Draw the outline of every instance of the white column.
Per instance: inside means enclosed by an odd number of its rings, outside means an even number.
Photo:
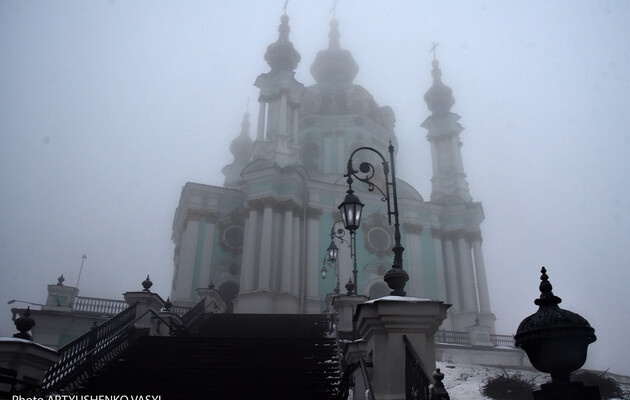
[[[438,292],[438,298],[435,300],[447,301],[446,281],[445,274],[444,261],[442,253],[442,242],[440,232],[436,230],[433,230],[432,233],[434,253],[435,266],[437,278]]]
[[[257,140],[264,140],[265,138],[265,133],[266,111],[266,104],[265,102],[261,100],[260,103],[258,119],[257,134]]]
[[[489,294],[486,275],[481,243],[482,240],[480,235],[473,239],[473,250],[477,283],[477,288],[479,297],[480,311],[482,313],[491,313]]]
[[[195,252],[199,227],[199,221],[188,217],[185,223],[185,229],[181,237],[181,241],[179,255],[179,260],[177,272],[175,292],[172,301],[184,301],[189,302],[193,300],[192,284],[194,268]]]
[[[291,108],[291,129],[290,136],[293,140],[295,144],[297,144],[299,140],[298,135],[298,125],[299,121],[298,116],[298,108],[292,107]]]
[[[456,270],[454,253],[453,242],[451,239],[447,239],[444,243],[445,247],[446,265],[446,276],[447,280],[446,284],[448,288],[448,300],[452,305],[452,310],[456,312],[461,311],[460,298],[459,293],[457,272]]]
[[[249,217],[245,223],[245,228],[240,281],[240,292],[248,292],[255,289],[256,275],[255,267],[256,261],[256,257],[255,253],[257,245],[257,221],[258,217],[257,212],[254,208],[250,209]]]
[[[262,222],[262,230],[260,247],[260,251],[258,283],[258,290],[268,291],[270,290],[271,268],[271,251],[273,231],[273,211],[271,203],[266,203],[264,206]]]
[[[407,337],[412,346],[423,362],[427,374],[431,374],[435,368],[435,348],[434,335],[447,315],[448,306],[442,302],[421,300],[415,301],[382,300],[380,299],[370,303],[359,304],[355,313],[356,327],[367,345],[367,353],[372,355],[372,384],[375,400],[404,400],[406,391],[405,378],[405,347],[403,336]]]
[[[211,263],[213,255],[213,245],[216,232],[216,216],[206,217],[206,225],[204,230],[205,234],[203,244],[203,248],[198,286],[202,288],[207,287],[210,282],[210,274],[212,266]],[[192,288],[196,291],[197,288]]]
[[[424,271],[422,263],[420,234],[422,228],[416,225],[405,225],[404,243],[405,251],[407,254],[407,264],[404,266],[409,276],[408,289],[409,289],[408,296],[421,297],[428,297],[425,292],[426,284],[425,279],[423,279]]]
[[[286,92],[281,94],[279,111],[278,114],[278,135],[284,136],[288,136],[288,128],[290,122],[288,118],[287,105],[287,97]]]
[[[306,286],[306,304],[305,313],[309,313],[315,312],[319,304],[315,304],[318,300],[319,258],[318,254],[319,244],[319,215],[309,215],[307,221],[307,239],[306,237],[307,253],[305,270]]]
[[[291,285],[291,293],[296,296],[299,296],[300,275],[299,271],[300,265],[300,257],[302,250],[302,236],[300,224],[300,218],[298,215],[294,215],[293,222],[293,230],[295,238],[293,242],[294,247],[293,252],[292,266]]]
[[[462,311],[477,311],[478,309],[475,286],[474,271],[473,271],[471,255],[471,249],[462,233],[460,233],[458,240],[458,244],[460,263],[460,267],[462,282],[461,284],[463,293]]]
[[[293,212],[290,207],[292,207],[289,203],[287,206],[289,209],[285,210],[283,220],[283,232],[281,270],[281,277],[280,292],[285,293],[289,293],[291,289],[291,282],[293,255],[294,244],[293,225],[294,224],[293,217]]]

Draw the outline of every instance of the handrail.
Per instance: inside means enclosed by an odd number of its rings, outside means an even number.
[[[469,336],[467,332],[452,331],[440,330],[435,333],[434,338],[435,342],[440,343],[470,345]]]
[[[435,333],[434,338],[436,343],[471,345],[468,332],[440,330]],[[489,342],[494,346],[506,346],[515,348],[514,339],[512,335],[505,335],[489,334]]]
[[[514,337],[509,335],[502,335],[490,334],[489,337],[491,343],[495,346],[504,346],[516,348],[515,343]]]
[[[364,384],[367,389],[367,394],[368,400],[375,400],[374,394],[372,386],[371,381],[369,378],[367,371],[367,366],[365,360],[361,359],[360,360],[360,366],[364,383]]]
[[[429,400],[429,385],[433,383],[433,381],[424,364],[406,335],[403,335],[403,340],[405,347],[405,375],[406,399],[411,400]]]
[[[350,377],[358,367],[361,369],[362,377],[364,385],[367,390],[366,394],[368,400],[375,400],[374,393],[367,369],[367,363],[362,359],[357,362],[347,365],[344,371],[343,371],[337,397],[341,400],[347,400],[349,393],[349,381]],[[355,392],[354,397],[358,396]]]
[[[50,368],[46,373],[42,386],[48,390],[56,390],[66,387],[73,387],[77,386],[89,377],[93,371],[97,370],[116,357],[129,347],[136,319],[136,303],[115,316],[81,336],[59,350],[60,358],[59,362]]]

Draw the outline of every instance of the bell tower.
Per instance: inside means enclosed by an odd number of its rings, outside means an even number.
[[[268,46],[264,57],[271,69],[270,72],[259,75],[254,84],[260,89],[259,102],[259,110],[256,139],[254,143],[253,158],[269,160],[281,167],[297,165],[299,157],[299,150],[296,146],[298,125],[298,112],[300,105],[300,100],[304,91],[304,85],[294,78],[296,69],[301,57],[289,39],[290,28],[288,24],[289,18],[285,13],[281,18],[281,23],[279,27],[279,36],[277,41]]]
[[[443,271],[443,278],[446,300],[452,304],[449,318],[446,324],[450,330],[463,331],[473,329],[494,333],[494,324],[495,318],[490,309],[489,293],[482,250],[482,238],[480,226],[484,218],[483,208],[480,202],[475,202],[470,194],[462,159],[460,135],[464,128],[457,121],[462,117],[450,111],[455,102],[451,88],[442,82],[439,62],[433,54],[432,72],[433,84],[423,96],[431,114],[421,125],[428,130],[427,139],[430,143],[433,171],[431,201],[436,207],[439,223],[432,228],[432,234],[436,247],[437,263]]]
[[[431,145],[432,165],[433,171],[431,201],[436,202],[451,201],[468,202],[472,200],[464,171],[461,150],[460,134],[464,129],[457,121],[462,117],[450,111],[455,102],[451,88],[444,84],[441,79],[441,72],[438,60],[434,57],[432,70],[433,84],[425,94],[424,98],[427,105],[432,114],[421,125],[428,130],[427,138]]]

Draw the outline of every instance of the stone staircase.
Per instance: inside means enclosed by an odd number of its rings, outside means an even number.
[[[81,393],[99,395],[161,395],[161,400],[180,399],[330,399],[336,396],[339,379],[339,369],[335,339],[325,337],[326,319],[321,315],[268,315],[208,314],[188,336],[174,337],[145,336],[106,368],[88,381]]]

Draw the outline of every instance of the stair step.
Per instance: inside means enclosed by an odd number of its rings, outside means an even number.
[[[198,335],[186,337],[145,337],[87,383],[84,394],[160,394],[164,400],[182,398],[192,399],[211,398],[221,399],[262,398],[287,399],[306,398],[321,399],[330,398],[336,391],[339,379],[336,342],[332,339],[323,337],[325,319],[319,315],[213,315],[198,323]]]

